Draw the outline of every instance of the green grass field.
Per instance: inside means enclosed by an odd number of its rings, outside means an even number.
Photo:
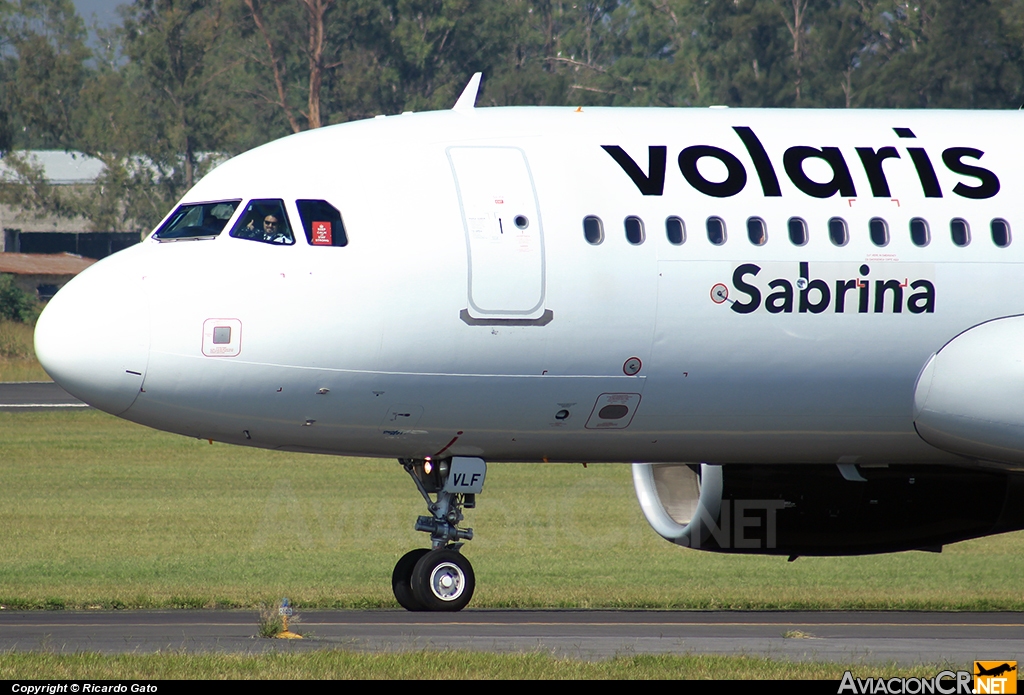
[[[34,326],[0,319],[0,382],[23,381],[50,381],[49,377],[35,358],[33,343],[33,336]]]
[[[877,665],[822,663],[796,663],[753,657],[646,655],[623,656],[596,662],[559,658],[540,653],[502,655],[461,651],[396,654],[368,654],[331,650],[308,653],[272,653],[257,655],[188,654],[180,653],[123,655],[16,653],[0,655],[0,679],[52,680],[57,679],[296,679],[432,679],[450,681],[473,679],[701,679],[841,679],[846,669],[859,677],[933,676],[943,668],[939,665],[908,667]]]
[[[234,447],[155,432],[95,411],[0,412],[0,604],[12,608],[161,607],[254,607],[289,596],[298,607],[395,607],[389,580],[394,562],[405,550],[426,544],[426,536],[411,529],[416,516],[425,512],[421,500],[397,462],[281,453]],[[1024,609],[1024,534],[1016,533],[949,546],[942,554],[916,552],[854,558],[802,558],[726,556],[678,548],[657,537],[643,519],[633,493],[628,465],[492,464],[478,508],[466,514],[478,537],[465,548],[478,576],[474,607],[607,607],[784,609]]]

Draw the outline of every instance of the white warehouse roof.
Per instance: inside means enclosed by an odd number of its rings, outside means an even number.
[[[36,166],[41,166],[50,184],[87,184],[93,182],[104,169],[104,164],[99,160],[80,152],[68,152],[56,150],[36,150],[27,152],[29,161]],[[14,172],[4,159],[0,159],[0,178],[10,181],[15,179]],[[22,155],[27,154],[19,151],[17,154]]]

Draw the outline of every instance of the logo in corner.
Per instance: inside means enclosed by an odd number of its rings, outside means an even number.
[[[974,680],[973,693],[978,694],[988,694],[992,693],[1005,694],[1017,694],[1017,661],[975,661],[973,670]]]

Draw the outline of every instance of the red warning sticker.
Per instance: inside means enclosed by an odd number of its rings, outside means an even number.
[[[327,221],[314,221],[312,224],[312,245],[332,245],[332,233],[331,222]]]

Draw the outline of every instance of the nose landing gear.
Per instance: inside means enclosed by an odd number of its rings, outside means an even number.
[[[392,578],[392,587],[395,598],[402,607],[410,611],[421,611],[426,610],[425,606],[418,601],[413,593],[411,585],[411,579],[417,563],[423,556],[431,552],[429,548],[418,548],[408,552],[399,559],[393,571]]]
[[[419,516],[415,528],[431,535],[431,549],[420,548],[407,552],[397,563],[392,574],[392,586],[395,597],[401,606],[411,611],[459,611],[471,601],[475,586],[475,576],[471,563],[460,552],[463,542],[473,539],[473,530],[458,528],[464,517],[461,510],[475,507],[475,497],[482,489],[486,468],[485,462],[479,458],[454,457],[436,462],[426,459],[400,459],[400,463],[410,475],[427,504],[431,516]]]

